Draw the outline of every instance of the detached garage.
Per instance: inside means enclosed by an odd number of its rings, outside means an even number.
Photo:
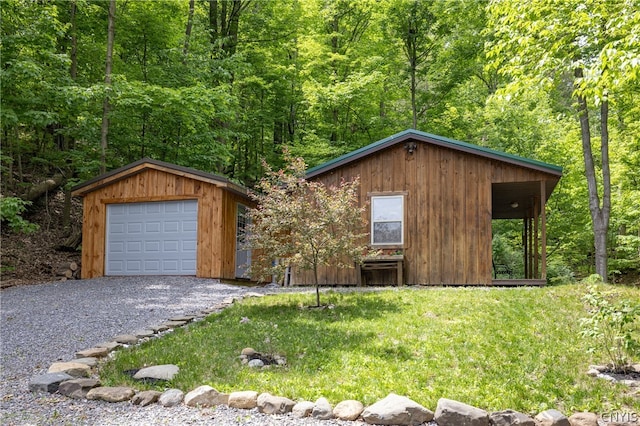
[[[239,245],[243,238],[247,208],[253,205],[245,188],[223,177],[172,164],[149,159],[143,159],[76,186],[72,191],[72,195],[83,197],[83,209],[82,278],[118,275],[194,275],[200,277],[232,279],[247,278],[246,270],[252,256]]]

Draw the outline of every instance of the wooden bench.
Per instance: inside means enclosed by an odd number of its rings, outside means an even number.
[[[404,283],[403,272],[404,255],[383,255],[381,256],[365,258],[362,263],[357,265],[357,270],[358,286],[367,285],[364,275],[364,271],[371,270],[391,270],[395,269],[397,274],[397,285],[401,287]]]

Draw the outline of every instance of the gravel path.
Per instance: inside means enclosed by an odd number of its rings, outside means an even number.
[[[247,292],[270,293],[292,290],[255,287],[245,287],[220,284],[215,280],[186,277],[111,277],[105,278],[50,283],[9,288],[0,291],[0,425],[188,425],[199,424],[232,425],[354,425],[354,422],[320,421],[309,419],[295,419],[289,416],[268,416],[260,414],[255,410],[236,410],[228,407],[200,410],[184,407],[165,408],[156,404],[143,408],[126,403],[113,404],[95,401],[78,401],[52,394],[36,394],[28,391],[28,381],[35,375],[45,373],[52,362],[72,360],[75,352],[109,340],[118,334],[131,333],[162,322],[173,316],[196,313],[233,296],[240,296]]]

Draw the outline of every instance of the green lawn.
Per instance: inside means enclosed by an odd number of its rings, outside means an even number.
[[[206,383],[223,392],[251,390],[313,401],[323,395],[334,404],[344,399],[357,399],[368,405],[393,392],[407,396],[434,411],[439,397],[451,398],[489,410],[514,409],[534,414],[548,408],[556,408],[566,413],[585,410],[599,413],[624,409],[640,412],[640,402],[623,387],[585,376],[588,365],[605,360],[587,352],[588,343],[580,335],[579,319],[587,314],[581,298],[587,289],[582,284],[542,288],[489,289],[481,288],[410,288],[373,293],[328,293],[322,295],[322,302],[333,306],[323,310],[303,308],[314,302],[312,295],[280,295],[248,299],[189,327],[131,349],[120,351],[114,360],[105,365],[100,373],[104,385],[133,384],[121,371],[149,365],[172,363],[180,366],[180,372],[169,386],[188,391]],[[256,370],[241,365],[238,355],[245,346],[264,352],[276,352],[287,356],[287,367]],[[640,289],[617,288],[618,296],[640,300]]]

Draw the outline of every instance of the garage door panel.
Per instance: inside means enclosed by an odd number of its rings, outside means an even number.
[[[197,227],[197,200],[182,200],[178,201],[122,204],[107,205],[107,234],[106,275],[196,275]]]

